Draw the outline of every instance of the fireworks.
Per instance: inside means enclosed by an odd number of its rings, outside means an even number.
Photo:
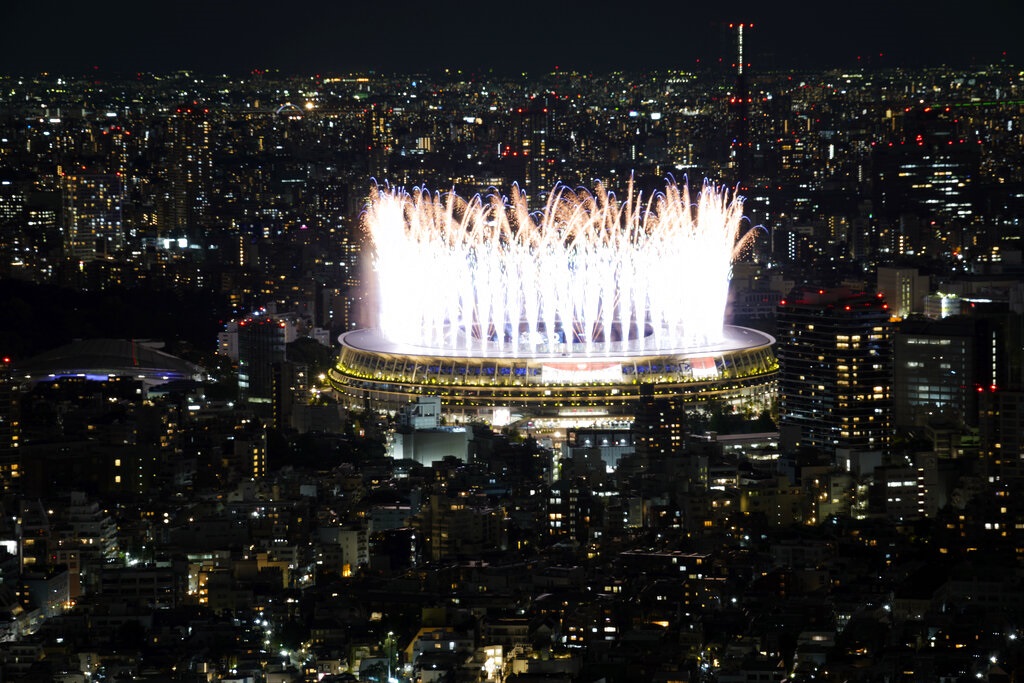
[[[464,200],[453,194],[375,187],[363,218],[373,244],[381,331],[390,341],[456,352],[494,352],[511,355],[605,355],[635,350],[662,350],[710,344],[720,341],[733,258],[742,246],[742,199],[726,189],[705,184],[692,203],[688,187],[668,182],[664,191],[645,198],[630,188],[623,202],[599,185],[594,192],[555,187],[542,211],[531,213],[517,188],[510,201],[495,195]]]

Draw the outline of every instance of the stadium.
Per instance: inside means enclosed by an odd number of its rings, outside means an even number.
[[[600,188],[593,194],[556,188],[542,212],[528,212],[523,197],[466,201],[420,191],[378,189],[363,216],[374,245],[379,317],[376,327],[348,332],[340,337],[341,350],[328,382],[349,408],[397,412],[420,396],[440,396],[445,414],[454,421],[482,419],[498,426],[522,418],[570,427],[632,418],[642,384],[653,384],[655,396],[675,398],[697,406],[714,400],[750,412],[767,409],[774,395],[778,367],[770,334],[723,324],[732,260],[743,248],[741,203],[728,201],[727,193],[706,186],[693,204],[686,190],[669,183],[665,191],[643,202],[638,196],[621,203]]]
[[[643,383],[654,384],[656,396],[674,397],[690,403],[702,403],[714,399],[753,411],[769,407],[778,371],[771,336],[748,328],[726,327],[722,343],[699,348],[652,353],[637,352],[612,356],[566,356],[444,355],[428,348],[415,348],[386,341],[375,329],[358,330],[342,335],[340,359],[329,375],[334,389],[350,407],[397,411],[422,395],[440,395],[446,413],[456,420],[483,419],[499,425],[522,417],[581,425],[596,421],[631,418]]]
[[[46,351],[23,362],[13,369],[12,374],[20,380],[34,384],[72,377],[78,377],[86,380],[103,381],[113,378],[130,378],[140,381],[147,391],[171,382],[192,381],[202,381],[204,372],[201,367],[160,350],[164,343],[146,340],[107,339],[80,340]]]

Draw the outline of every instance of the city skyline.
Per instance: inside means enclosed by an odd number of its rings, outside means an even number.
[[[911,10],[891,10],[886,33],[864,31],[871,4],[823,35],[807,15],[770,7],[768,24],[733,7],[709,10],[692,54],[736,54],[721,13],[757,23],[743,47],[750,69],[666,67],[685,52],[667,39],[684,8],[625,21],[589,6],[568,17],[523,5],[459,12],[473,22],[439,30],[436,5],[404,21],[437,42],[432,50],[399,29],[370,30],[401,5],[300,13],[251,4],[244,17],[187,3],[98,14],[46,6],[51,25],[24,30],[25,9],[13,12],[25,63],[60,62],[75,72],[0,76],[0,550],[0,678],[27,682],[286,683],[736,682],[1011,681],[1024,669],[1024,197],[1024,71],[969,28],[983,19],[1008,36],[1016,11],[961,19],[931,9],[919,38],[965,64],[913,69],[906,58],[922,41],[852,67],[776,70],[767,50],[817,50],[786,35],[834,41],[821,60],[905,35]],[[699,178],[724,211],[689,213]],[[455,53],[495,71],[431,71]],[[594,71],[546,70],[555,54],[572,54]],[[323,37],[347,16],[348,52]],[[541,50],[538,35],[575,38]]]
[[[402,71],[463,70],[469,75],[560,70],[600,71],[714,67],[731,68],[735,50],[729,22],[754,23],[747,37],[746,61],[760,69],[878,66],[922,66],[984,64],[1021,59],[1015,28],[1024,22],[1024,7],[1004,0],[986,0],[964,13],[962,5],[946,2],[930,3],[926,12],[911,4],[861,3],[854,14],[825,16],[792,3],[732,3],[694,10],[681,4],[621,17],[621,9],[595,5],[518,3],[487,11],[447,1],[427,6],[403,1],[385,6],[320,3],[300,11],[262,0],[247,4],[243,12],[231,3],[181,2],[170,8],[154,3],[114,12],[101,12],[63,0],[54,4],[44,20],[31,5],[11,7],[6,49],[0,56],[0,72],[12,74],[97,72],[106,75],[184,70],[236,73],[273,69],[288,73],[332,73],[353,70]]]

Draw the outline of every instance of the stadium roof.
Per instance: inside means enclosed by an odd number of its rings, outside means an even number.
[[[33,357],[17,365],[13,370],[13,376],[36,382],[58,377],[83,376],[93,379],[105,379],[111,376],[133,376],[151,385],[179,379],[200,379],[203,371],[198,365],[159,350],[156,346],[162,343],[146,340],[99,339],[76,341]]]

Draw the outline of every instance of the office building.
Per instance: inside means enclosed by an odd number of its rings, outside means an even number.
[[[894,342],[894,418],[896,426],[905,427],[923,425],[936,418],[944,418],[956,424],[978,426],[978,389],[990,385],[994,358],[990,350],[991,325],[984,320],[959,315],[937,321],[917,319],[905,321],[899,325]]]
[[[251,404],[263,404],[269,416],[274,397],[274,363],[284,363],[286,350],[286,323],[271,317],[262,316],[249,318],[238,323],[238,379],[241,399]]]
[[[889,451],[892,427],[892,326],[888,307],[883,297],[841,288],[831,290],[803,287],[793,291],[779,306],[777,352],[780,365],[779,396],[780,429],[784,448],[788,450],[811,446],[832,454],[838,448],[862,451]]]

